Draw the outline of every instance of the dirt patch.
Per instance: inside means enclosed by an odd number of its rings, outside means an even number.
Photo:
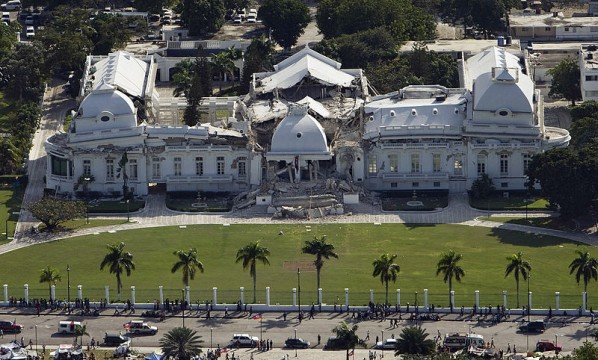
[[[298,269],[301,271],[316,271],[313,261],[284,261],[283,266],[285,270],[295,271]]]

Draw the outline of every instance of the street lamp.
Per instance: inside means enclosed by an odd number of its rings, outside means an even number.
[[[5,235],[7,242],[8,240],[8,236],[9,238],[8,231],[8,224],[9,218],[8,216],[5,222],[5,228],[6,232],[5,234],[7,235]]]
[[[382,345],[381,347],[382,351],[381,356],[383,359],[384,355],[384,330],[381,330],[381,339]]]
[[[127,210],[127,222],[130,222],[130,200],[128,199],[126,200]]]
[[[35,342],[36,356],[38,352],[38,339],[37,330],[38,326],[36,323],[35,328]]]
[[[294,339],[297,339],[297,330],[295,327],[294,332]],[[297,346],[295,346],[295,357],[298,357],[297,348]]]
[[[212,350],[213,338],[213,329],[214,328],[210,327],[210,350]]]
[[[70,270],[70,265],[67,264],[67,269],[66,267],[67,273],[67,305],[68,313],[70,314],[71,309],[70,308]]]
[[[300,270],[301,269],[297,268],[297,279],[298,297],[298,314],[299,322],[301,322],[301,297],[300,278]]]

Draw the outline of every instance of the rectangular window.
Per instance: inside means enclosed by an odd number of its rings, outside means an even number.
[[[502,182],[501,184],[501,188],[507,188],[508,186],[508,182]]]
[[[478,155],[477,160],[477,171],[478,175],[480,175],[486,173],[486,156],[482,155]]]
[[[106,159],[106,180],[109,181],[114,181],[114,160],[112,159]]]
[[[389,164],[389,171],[392,172],[398,172],[398,155],[396,154],[390,154],[389,156],[388,154]]]
[[[398,183],[394,182],[392,182],[391,184],[390,182],[390,187],[392,188],[396,188],[398,187]]]
[[[243,158],[239,158],[238,167],[238,177],[245,177],[246,175],[246,158],[242,157]]]
[[[433,185],[435,187],[440,187],[440,182],[434,182]]]
[[[420,173],[421,171],[420,157],[419,154],[411,154],[411,172],[414,173]]]
[[[161,175],[160,158],[157,158],[157,157],[152,159],[152,178],[156,179],[160,179],[161,177]]]
[[[433,171],[434,173],[438,173],[441,172],[441,155],[439,154],[433,154]]]
[[[508,155],[506,154],[501,154],[500,157],[500,175],[503,176],[508,175]]]
[[[83,160],[83,176],[86,177],[90,177],[91,175],[91,160]]]
[[[175,157],[174,160],[174,175],[177,176],[181,176],[182,172],[182,159],[179,157]]]
[[[203,157],[196,157],[195,160],[195,174],[199,176],[202,176],[204,173]]]
[[[62,158],[51,155],[51,170],[53,175],[62,176],[67,176],[67,160]]]
[[[458,175],[459,176],[463,175],[463,163],[461,159],[459,158],[454,161],[454,175]]]
[[[133,180],[137,180],[138,178],[138,164],[136,159],[133,159],[129,160],[129,179]]]
[[[528,154],[524,154],[523,157],[523,169],[525,175],[527,172],[532,159],[532,155]]]
[[[412,182],[412,187],[414,188],[419,187],[419,182]]]
[[[224,157],[217,157],[217,175],[224,175],[225,171],[225,161]]]
[[[371,175],[376,175],[378,171],[377,168],[377,156],[375,155],[370,155],[368,158],[368,174]]]

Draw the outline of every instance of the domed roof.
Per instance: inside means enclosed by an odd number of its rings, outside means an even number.
[[[473,88],[474,100],[474,110],[489,111],[496,111],[503,108],[507,108],[514,112],[530,113],[534,111],[533,99],[534,87],[533,83],[529,77],[523,74],[511,80],[513,76],[511,72],[505,69],[496,73],[494,78],[491,72],[485,73],[479,76],[475,79]]]
[[[277,127],[272,138],[271,149],[270,154],[291,154],[295,155],[306,154],[327,154],[329,150],[324,130],[320,123],[314,118],[307,113],[308,105],[296,105],[290,104],[288,114]]]
[[[96,117],[103,112],[109,112],[115,115],[129,115],[135,113],[135,107],[131,99],[123,93],[117,90],[113,87],[107,84],[104,84],[88,94],[80,104],[78,114],[83,118],[89,118]]]

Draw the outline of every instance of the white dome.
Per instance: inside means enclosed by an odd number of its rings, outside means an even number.
[[[112,89],[98,90],[92,92],[86,96],[79,106],[79,115],[83,118],[90,118],[97,117],[103,113],[110,113],[116,116],[121,115],[130,115],[135,113],[135,107],[131,99],[123,93],[113,88]]]
[[[289,113],[281,122],[277,127],[272,138],[271,149],[270,153],[289,154],[297,155],[302,154],[328,153],[329,151],[324,129],[318,121],[307,113],[307,106],[294,106],[289,109]]]

